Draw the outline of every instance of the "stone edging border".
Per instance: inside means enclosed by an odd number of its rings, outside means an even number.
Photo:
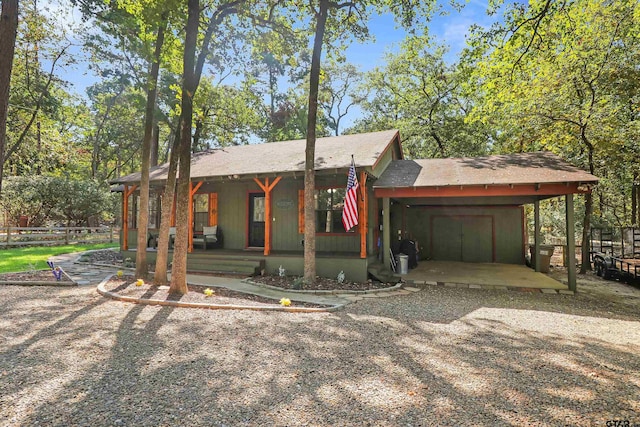
[[[103,296],[125,302],[129,302],[139,304],[168,306],[184,308],[193,308],[223,310],[241,310],[264,311],[275,311],[299,313],[309,313],[330,312],[338,310],[349,302],[325,308],[301,307],[257,306],[231,305],[192,303],[152,299],[143,299],[118,295],[118,294],[108,291],[104,287],[105,283],[113,276],[109,275],[98,284],[97,288],[97,292]]]
[[[64,287],[68,287],[79,286],[75,282],[71,281],[0,281],[0,285],[25,286],[45,286]]]
[[[289,292],[292,293],[306,294],[325,295],[357,295],[378,293],[391,292],[401,289],[406,284],[401,282],[391,287],[377,289],[361,290],[301,290],[287,289],[252,281],[250,278],[243,280],[252,285],[269,289]]]
[[[453,282],[427,281],[420,281],[408,280],[407,285],[425,289],[428,286],[440,286],[454,288],[472,289],[495,290],[506,291],[525,292],[549,294],[572,295],[576,295],[573,291],[566,289],[540,288],[533,288],[513,286],[505,286],[485,285]]]

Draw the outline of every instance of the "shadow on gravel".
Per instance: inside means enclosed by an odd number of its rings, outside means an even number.
[[[483,301],[470,290],[442,291],[360,302],[338,313],[294,315],[286,313],[228,312],[151,307],[110,302],[102,315],[112,320],[95,325],[89,316],[77,316],[64,326],[75,331],[60,341],[53,341],[49,350],[59,352],[58,357],[73,357],[67,345],[75,334],[92,327],[102,339],[102,351],[86,350],[90,361],[69,376],[59,369],[38,378],[24,358],[38,351],[35,345],[11,361],[3,354],[0,368],[21,376],[11,392],[1,391],[0,406],[21,404],[20,388],[44,386],[54,380],[65,385],[36,403],[14,423],[0,409],[0,425],[91,425],[276,426],[517,425],[604,425],[608,419],[629,419],[636,424],[640,386],[640,321],[605,318],[604,312],[588,317],[589,308],[555,295],[556,301],[504,294]],[[58,330],[34,318],[34,333],[40,337]],[[540,311],[528,305],[543,305]]]

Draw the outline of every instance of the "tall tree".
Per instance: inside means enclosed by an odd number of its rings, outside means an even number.
[[[190,175],[192,128],[193,100],[198,84],[198,77],[196,73],[196,52],[200,15],[200,5],[199,0],[188,0],[188,15],[185,30],[185,40],[183,60],[182,96],[181,103],[180,143],[178,153],[180,174],[177,181],[176,198],[179,207],[176,212],[176,234],[173,261],[172,275],[169,292],[176,294],[186,294],[188,290],[186,279],[188,241],[190,222],[190,213],[188,208],[190,195]]]
[[[232,16],[241,21],[247,19],[257,25],[269,24],[272,14],[270,9],[265,11],[259,3],[246,0],[222,1],[217,4],[208,5],[204,12],[200,11],[199,0],[189,0],[189,6],[185,37],[185,50],[183,62],[183,74],[181,98],[180,131],[175,133],[179,138],[175,138],[170,161],[168,176],[162,207],[163,211],[161,225],[155,279],[163,280],[159,275],[166,274],[166,258],[164,254],[168,246],[169,214],[173,197],[173,187],[176,183],[176,233],[170,289],[170,293],[183,294],[187,293],[186,274],[189,228],[189,224],[190,172],[193,114],[193,100],[201,78],[205,62],[211,55],[214,36],[217,47],[222,49],[224,32],[219,26]],[[200,13],[205,13],[205,21],[208,21],[203,36],[199,38]],[[174,161],[179,165],[179,178],[175,178],[177,170]],[[200,41],[197,57],[196,53]],[[163,258],[165,263],[161,265]]]
[[[496,44],[497,48],[489,51],[478,65],[477,72],[486,98],[482,108],[475,112],[477,118],[497,125],[507,137],[496,148],[503,151],[525,151],[548,149],[567,157],[595,174],[611,167],[612,161],[624,159],[619,154],[630,149],[628,138],[621,138],[621,129],[637,120],[637,115],[624,119],[619,110],[624,107],[619,101],[629,99],[618,96],[617,88],[627,80],[621,69],[630,70],[625,63],[626,50],[638,50],[638,5],[636,1],[626,0],[606,4],[596,0],[580,0],[573,2],[531,1],[529,8],[512,8],[504,23],[497,26],[483,38],[475,39],[476,46]],[[582,227],[582,274],[590,267],[589,252],[589,231],[594,204],[592,194],[586,194]],[[637,79],[637,70],[628,74],[632,79]]]
[[[332,3],[328,0],[319,0],[318,8],[315,12],[315,32],[310,73],[307,129],[305,155],[304,198],[304,281],[306,285],[315,282],[316,271],[315,248],[316,237],[315,222],[315,154],[319,83],[320,79],[320,63],[325,29],[329,8]]]
[[[316,235],[315,226],[315,158],[316,130],[318,107],[318,97],[321,67],[321,56],[325,35],[329,35],[332,43],[350,37],[354,37],[364,41],[369,36],[367,24],[369,14],[375,7],[380,11],[391,10],[404,27],[409,27],[413,24],[416,17],[429,18],[433,4],[431,1],[424,2],[411,0],[398,1],[376,0],[360,2],[338,2],[330,0],[318,0],[318,2],[311,1],[302,8],[310,12],[315,30],[309,82],[309,99],[305,156],[304,201],[304,283],[309,284],[314,282],[316,270],[315,253]]]
[[[18,0],[2,0],[0,16],[0,194],[1,196],[4,158],[6,138],[6,129],[9,98],[9,92],[18,24]]]
[[[147,231],[149,220],[149,179],[151,156],[151,149],[153,134],[156,105],[158,79],[160,67],[161,54],[163,46],[168,17],[168,13],[164,11],[161,15],[155,40],[155,47],[147,82],[147,97],[145,111],[144,136],[142,144],[141,172],[140,191],[140,200],[137,225],[138,229],[136,259],[136,277],[146,279],[148,275],[147,250]]]

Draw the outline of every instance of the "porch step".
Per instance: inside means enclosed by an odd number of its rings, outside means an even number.
[[[187,269],[189,273],[219,273],[245,275],[259,275],[265,267],[265,260],[219,259],[195,258],[188,258],[187,263]]]
[[[391,271],[389,269],[385,268],[383,264],[379,262],[377,262],[369,265],[367,270],[370,277],[374,279],[383,283],[395,283],[399,281],[399,276],[395,274]]]

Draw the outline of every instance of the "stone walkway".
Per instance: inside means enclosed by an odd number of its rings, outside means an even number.
[[[372,291],[359,291],[331,294],[320,294],[311,292],[289,291],[259,284],[252,283],[245,279],[204,275],[187,274],[187,280],[189,284],[221,287],[240,292],[272,299],[277,302],[282,298],[288,298],[295,301],[332,306],[340,306],[367,298],[377,298],[404,295],[420,291],[420,289],[412,287],[404,289],[397,287]],[[75,253],[55,256],[48,259],[54,262],[56,266],[60,266],[73,282],[80,286],[98,286],[105,278],[115,274],[120,269],[116,267],[77,262],[81,254]]]

